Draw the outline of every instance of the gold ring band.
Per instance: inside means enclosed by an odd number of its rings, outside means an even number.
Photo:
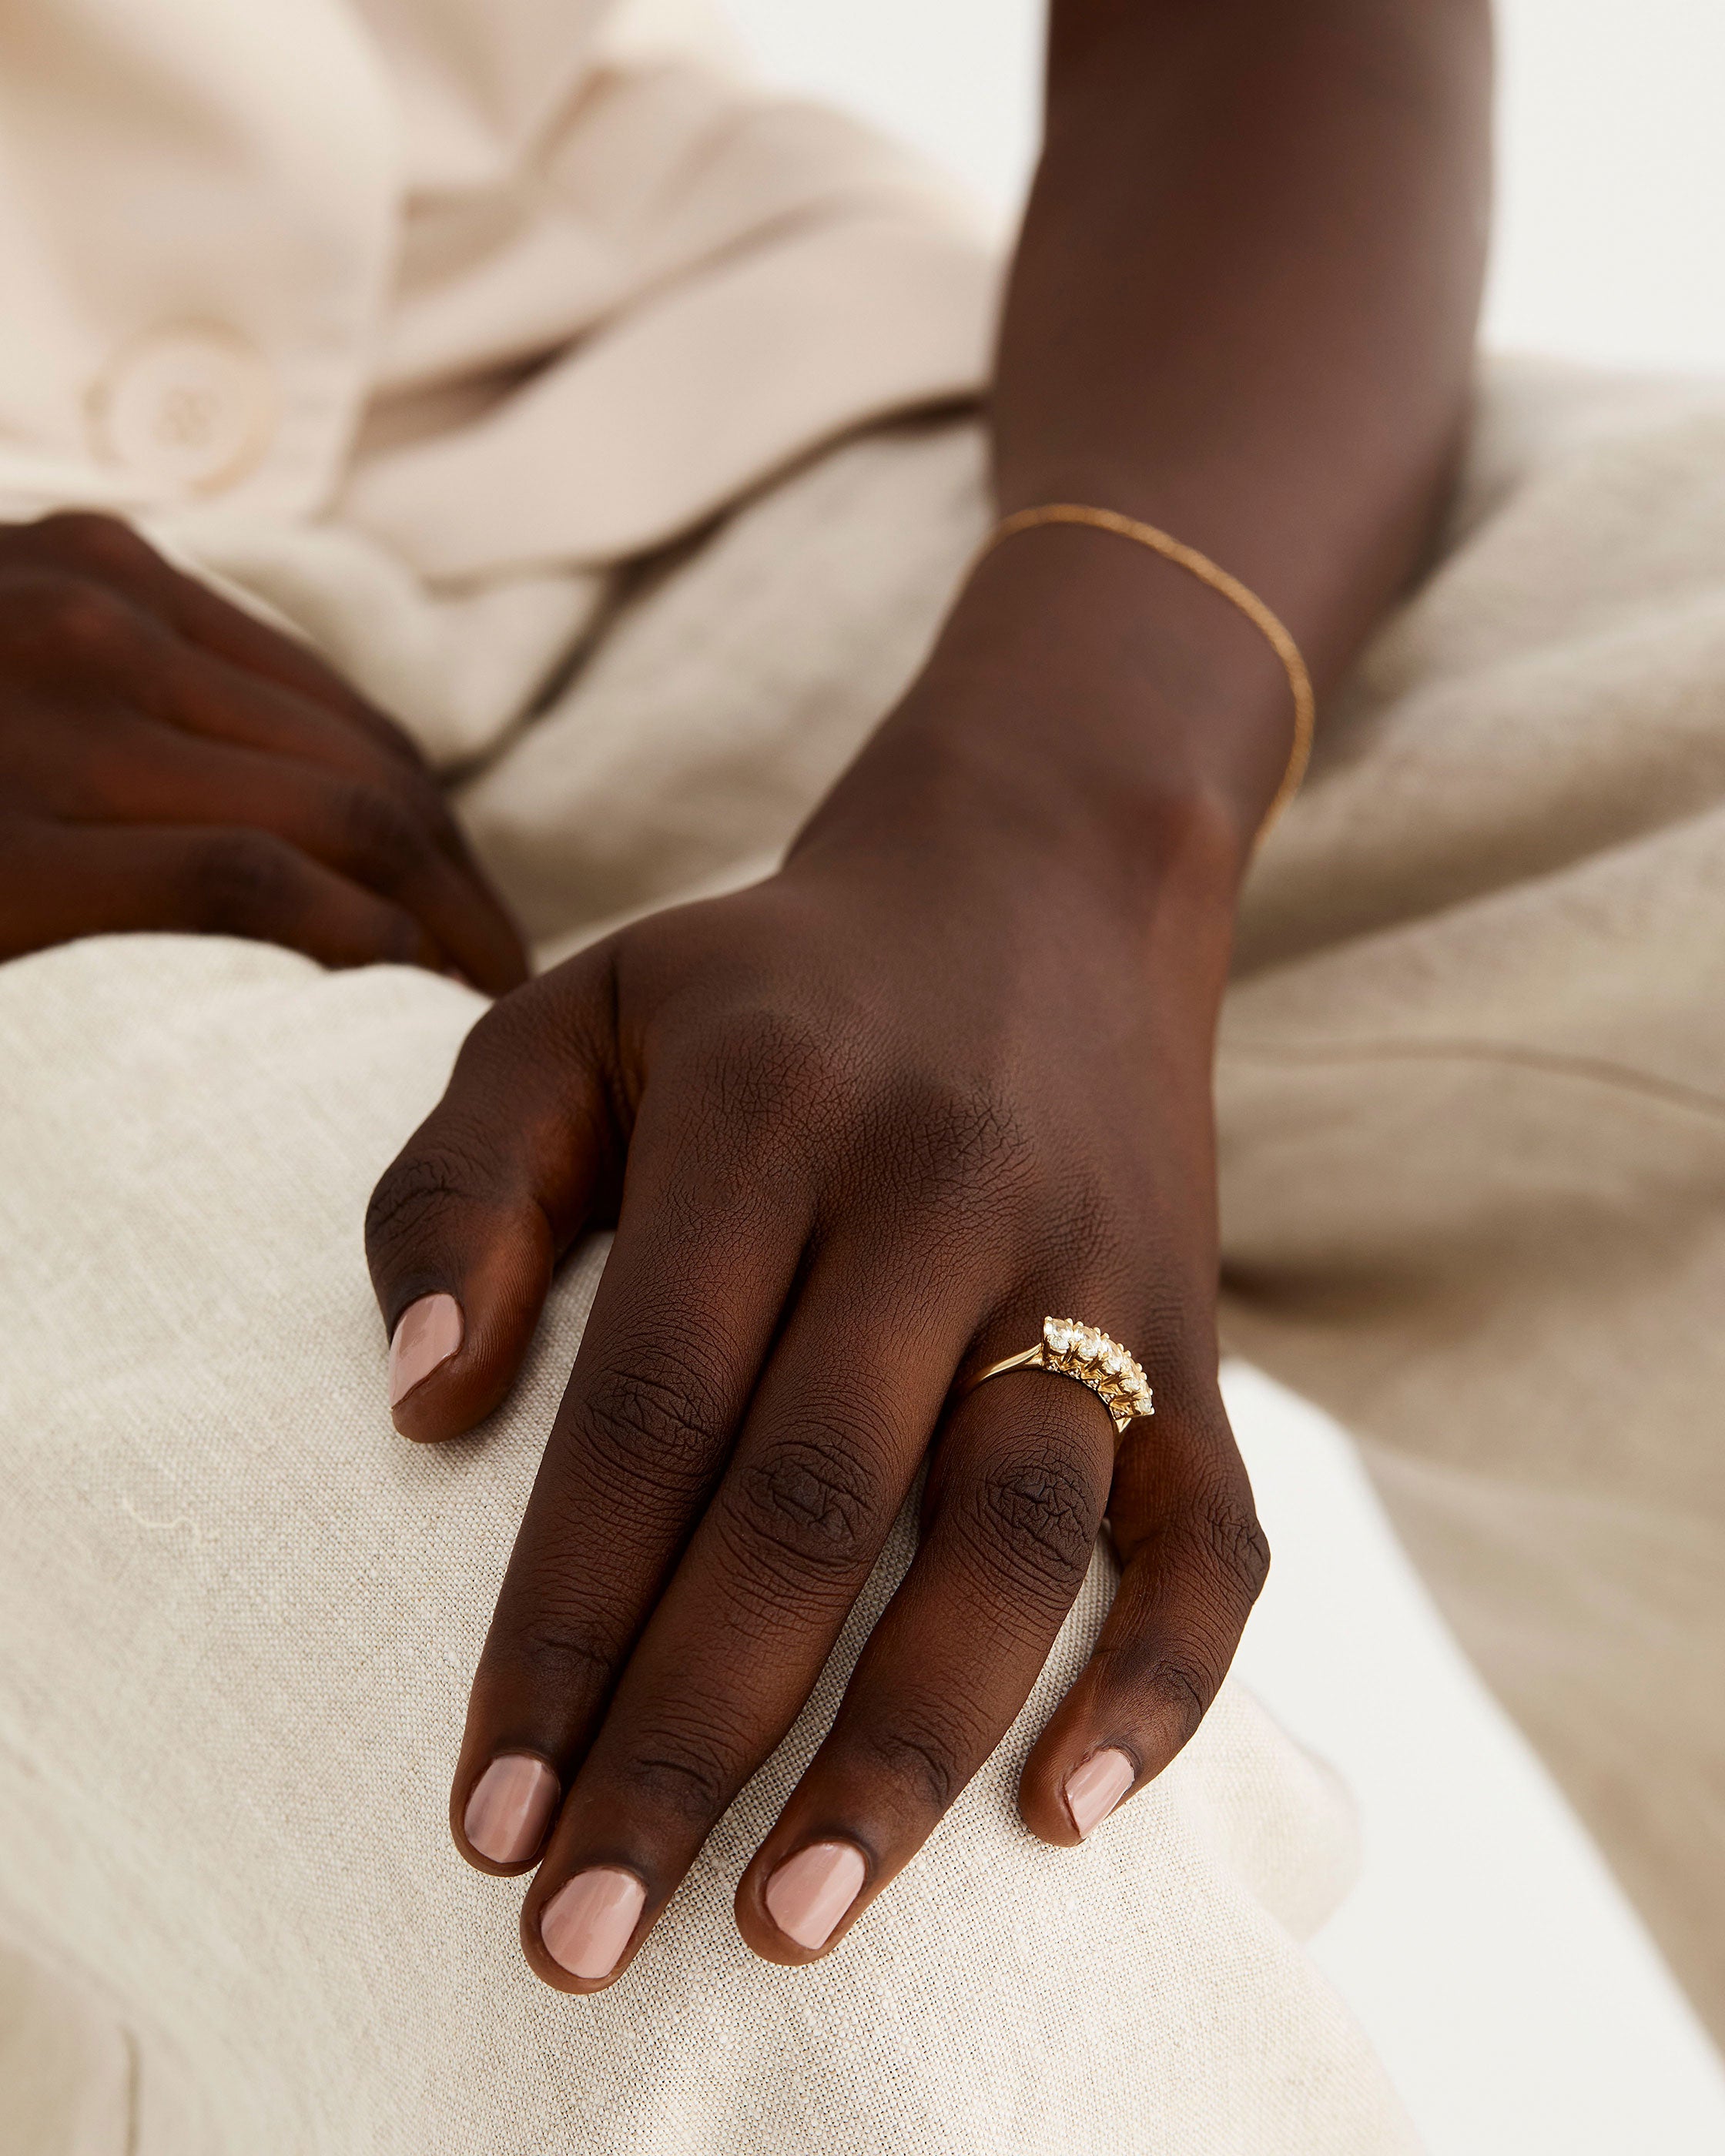
[[[993,1378],[1019,1368],[1040,1368],[1077,1380],[1100,1399],[1114,1421],[1117,1437],[1123,1435],[1132,1419],[1153,1414],[1152,1389],[1138,1361],[1109,1336],[1078,1321],[1045,1317],[1042,1337],[1033,1348],[999,1361],[980,1373],[964,1388],[967,1394]]]

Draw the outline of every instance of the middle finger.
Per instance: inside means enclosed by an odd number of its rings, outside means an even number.
[[[859,1255],[834,1250],[818,1262],[762,1380],[728,1470],[626,1669],[603,1727],[567,1799],[547,1855],[522,1909],[523,1946],[537,1973],[562,1989],[590,1990],[619,1974],[733,1797],[782,1738],[803,1707],[878,1556],[925,1450],[969,1326],[952,1295],[908,1300],[900,1270],[890,1292],[871,1281]]]
[[[451,1825],[459,1848],[480,1869],[519,1872],[536,1857],[556,1793],[571,1779],[636,1637],[725,1462],[795,1276],[807,1231],[806,1208],[793,1171],[774,1172],[747,1141],[727,1148],[674,1086],[659,1111],[650,1087],[633,1137],[615,1239],[515,1544],[475,1681],[451,1794]]]

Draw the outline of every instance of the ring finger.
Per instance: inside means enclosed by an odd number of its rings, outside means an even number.
[[[1073,1381],[1027,1371],[980,1388],[957,1404],[932,1461],[918,1554],[860,1655],[833,1727],[737,1888],[737,1920],[747,1942],[768,1959],[799,1964],[825,1952],[915,1855],[947,1808],[1003,1738],[1028,1697],[1087,1572],[1107,1496],[1116,1432],[1104,1404]]]

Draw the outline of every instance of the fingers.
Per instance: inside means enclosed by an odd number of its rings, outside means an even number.
[[[424,771],[423,759],[405,732],[351,686],[310,644],[274,629],[171,564],[125,522],[99,512],[61,511],[8,534],[15,547],[27,540],[34,553],[131,597],[142,609],[170,623],[187,641],[254,675],[316,703],[364,733],[398,762]]]
[[[1028,1697],[1087,1572],[1111,1476],[1115,1532],[1127,1563],[1119,1594],[1091,1659],[1034,1749],[1021,1780],[1022,1815],[1043,1840],[1073,1845],[1168,1763],[1194,1730],[1220,1683],[1268,1563],[1245,1480],[1211,1386],[1173,1384],[1155,1419],[1132,1423],[1117,1460],[1112,1419],[1073,1382],[1029,1370],[992,1382],[961,1401],[932,1462],[919,1553],[860,1657],[834,1726],[739,1886],[735,1907],[743,1938],[768,1959],[798,1964],[828,1952],[919,1849],[954,1797],[1001,1741]]]
[[[522,1915],[523,1944],[538,1973],[564,1989],[589,1989],[612,1979],[669,1898],[715,1822],[795,1719],[875,1563],[913,1475],[951,1375],[953,1340],[921,1313],[868,1295],[853,1268],[830,1256],[818,1264],[764,1372],[734,1455],[629,1660],[598,1733],[578,1766]],[[581,1594],[586,1559],[568,1567],[568,1593]]]
[[[518,1830],[492,1831],[492,1790],[517,1771],[500,1763],[530,1757],[550,1763],[562,1788],[574,1776],[623,1666],[723,1466],[794,1276],[807,1226],[796,1204],[773,1191],[768,1178],[716,1170],[711,1150],[664,1137],[642,1120],[612,1253],[516,1544],[475,1679],[452,1789],[451,1823],[459,1847],[483,1869],[518,1870],[536,1855],[545,1819],[536,1810]]]
[[[53,705],[102,732],[90,751],[69,757],[58,732],[13,744],[41,796],[70,784],[106,790],[106,802],[57,803],[63,814],[162,823],[217,822],[270,829],[421,917],[444,957],[480,987],[500,994],[525,978],[527,962],[519,932],[474,862],[435,782],[403,737],[316,659],[169,567],[137,535],[110,518],[70,515],[0,532],[0,565],[6,565],[11,664]]]
[[[1109,1517],[1123,1570],[1114,1602],[1091,1656],[1033,1748],[1020,1779],[1020,1810],[1026,1825],[1044,1840],[1068,1845],[1081,1840],[1119,1804],[1162,1771],[1194,1732],[1222,1682],[1269,1568],[1269,1547],[1256,1519],[1249,1480],[1232,1440],[1213,1378],[1206,1370],[1188,1383],[1177,1371],[1158,1386],[1155,1417],[1131,1424],[1117,1465]]]
[[[322,763],[120,716],[107,722],[112,754],[58,782],[60,794],[74,786],[81,799],[55,803],[64,810],[123,823],[240,825],[271,834],[416,917],[431,945],[476,986],[491,993],[504,993],[526,977],[518,933],[484,883],[439,842],[439,828],[449,821],[440,802],[429,803],[393,778],[353,778]]]
[[[3,836],[11,870],[0,904],[0,955],[13,956],[90,934],[134,930],[222,934],[280,944],[333,968],[381,963],[432,965],[438,955],[423,927],[405,910],[352,883],[270,834],[248,829],[58,825],[23,819],[8,821]]]
[[[378,717],[375,725],[359,725],[346,706],[351,697],[318,696],[274,675],[254,672],[207,648],[191,649],[164,634],[150,666],[134,670],[128,685],[160,722],[187,732],[321,766],[397,803],[465,878],[480,913],[501,926],[517,978],[525,975],[519,932],[474,860],[470,847],[434,777],[393,723]]]
[[[578,1442],[536,1489],[476,1689],[451,1804],[458,1843],[485,1869],[514,1870],[544,1856],[521,1912],[523,1948],[538,1974],[564,1990],[600,1989],[622,1974],[723,1811],[781,1740],[806,1700],[876,1557],[944,1399],[958,1348],[942,1327],[860,1289],[858,1272],[825,1259],[811,1276],[757,1389],[735,1452],[716,1486],[710,1432],[676,1495],[685,1517],[707,1507],[673,1573],[676,1504],[656,1506],[657,1539],[620,1558],[602,1547],[640,1487],[641,1455],[614,1488]],[[737,1889],[737,1921],[756,1952],[793,1965],[826,1953],[909,1861],[1020,1712],[1086,1576],[1111,1486],[1127,1567],[1120,1598],[1092,1658],[1034,1751],[1022,1784],[1025,1819],[1044,1839],[1072,1844],[1174,1756],[1219,1686],[1266,1562],[1243,1475],[1208,1389],[1170,1389],[1163,1428],[1140,1422],[1117,1469],[1115,1427],[1102,1404],[1070,1379],[1028,1371],[990,1383],[960,1401],[933,1459],[918,1555],[860,1655],[834,1724]],[[665,1321],[660,1310],[634,1351],[650,1353]]]
[[[924,1500],[924,1530],[916,1559],[863,1650],[833,1727],[737,1887],[737,1922],[750,1947],[773,1961],[800,1964],[829,1950],[919,1850],[952,1800],[999,1744],[1024,1705],[1087,1572],[1108,1488],[1115,1431],[1104,1406],[1071,1381],[1029,1371],[983,1385],[958,1404],[935,1455]]]
[[[704,1383],[685,1362],[732,1312],[742,1280],[728,1250],[712,1273],[722,1293],[678,1329],[679,1298],[642,1296],[663,1251],[622,1277],[595,1368],[614,1404],[598,1424],[572,1411],[546,1460],[482,1664],[451,1799],[457,1843],[484,1869],[520,1870],[544,1851],[521,1913],[524,1951],[543,1979],[564,1990],[598,1989],[622,1974],[723,1811],[784,1735],[806,1700],[873,1564],[942,1403],[957,1350],[942,1326],[864,1291],[855,1267],[818,1265],[773,1351],[721,1479],[720,1426],[742,1412],[746,1380],[691,1411]],[[1209,1388],[1170,1386],[1157,1422],[1136,1424],[1117,1466],[1112,1419],[1072,1380],[1029,1371],[993,1382],[960,1401],[932,1461],[918,1555],[861,1654],[832,1728],[737,1889],[737,1923],[756,1952],[793,1965],[826,1953],[910,1860],[1019,1715],[1085,1578],[1111,1486],[1126,1574],[1094,1656],[1035,1748],[1021,1785],[1025,1820],[1045,1840],[1073,1844],[1174,1756],[1219,1686],[1266,1562],[1245,1482]],[[668,1424],[656,1406],[668,1327],[682,1388]],[[784,1269],[772,1264],[747,1328],[764,1341]],[[630,1444],[615,1452],[614,1402],[629,1400]],[[706,1507],[680,1558],[677,1528]],[[648,1410],[631,1384],[648,1373]]]
[[[441,1440],[470,1430],[503,1399],[533,1333],[555,1264],[586,1223],[601,1193],[619,1177],[624,1141],[614,1116],[620,1086],[616,1068],[610,949],[603,946],[524,988],[485,1015],[464,1041],[443,1098],[378,1182],[367,1209],[365,1244],[374,1288],[391,1341],[390,1402],[397,1430],[416,1440]]]

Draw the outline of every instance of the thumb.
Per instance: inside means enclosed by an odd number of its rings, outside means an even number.
[[[555,1265],[619,1178],[624,1146],[616,1116],[614,1004],[611,952],[608,947],[581,957],[506,997],[479,1020],[464,1043],[442,1099],[379,1181],[367,1210],[366,1246],[372,1281],[390,1337],[390,1401],[395,1428],[414,1440],[436,1440],[465,1433],[499,1404],[508,1391],[534,1332]]]

